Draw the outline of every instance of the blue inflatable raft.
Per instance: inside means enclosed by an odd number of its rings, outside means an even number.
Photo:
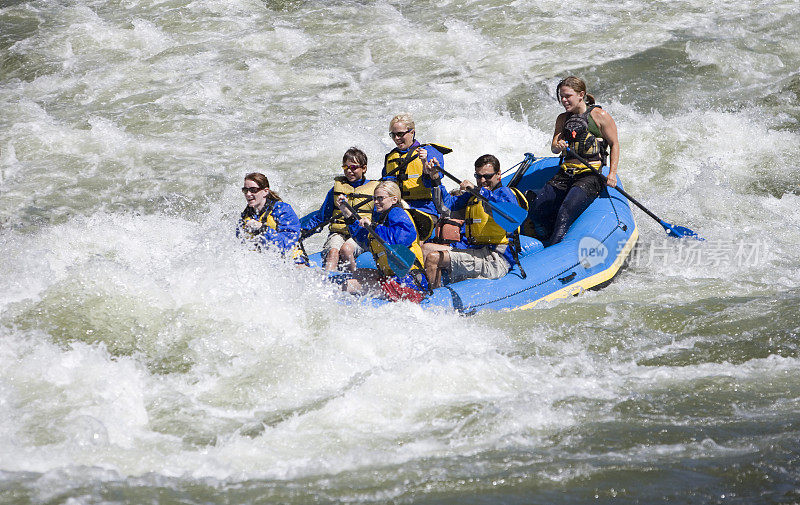
[[[516,310],[532,308],[540,302],[575,296],[588,289],[598,289],[608,284],[617,275],[638,239],[638,232],[628,200],[613,188],[607,187],[573,224],[561,242],[545,249],[540,241],[526,236],[521,237],[520,267],[516,264],[505,277],[493,280],[474,279],[448,284],[434,290],[432,294],[421,302],[422,307],[441,307],[469,314],[481,310]],[[503,178],[504,185],[512,184],[523,192],[530,190],[538,191],[558,171],[558,157],[547,157],[528,163],[523,163],[520,172]],[[371,254],[362,254],[357,261],[359,267],[375,268]],[[323,264],[319,252],[310,256],[311,263],[317,265]],[[369,303],[382,304],[388,301],[373,299]]]

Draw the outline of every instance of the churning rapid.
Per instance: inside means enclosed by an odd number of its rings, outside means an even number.
[[[796,0],[722,2],[630,0],[626,2],[462,1],[48,0],[5,0],[0,9],[0,503],[93,503],[787,503],[800,501],[800,256],[800,173],[795,165],[800,137],[800,35]],[[555,98],[555,83],[571,73],[580,76],[618,125],[621,143],[620,175],[628,192],[666,220],[698,230],[706,242],[665,239],[661,226],[636,209],[641,238],[627,268],[606,289],[519,312],[485,312],[469,318],[403,303],[375,308],[348,301],[313,272],[297,270],[274,255],[244,251],[232,234],[244,201],[239,190],[244,173],[260,170],[301,215],[319,207],[348,146],[360,146],[369,156],[368,176],[375,177],[390,146],[388,119],[405,110],[415,115],[418,138],[452,147],[446,167],[466,179],[477,156],[493,152],[508,169],[528,152],[547,157],[556,115],[563,110]],[[305,246],[316,251],[324,238],[317,234]]]

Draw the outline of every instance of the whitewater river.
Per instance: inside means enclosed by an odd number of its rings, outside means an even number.
[[[400,503],[404,504],[797,503],[800,499],[800,168],[800,29],[797,0],[470,1],[0,0],[0,504],[133,504]],[[318,207],[351,144],[366,150],[375,177],[390,146],[388,120],[402,110],[415,115],[418,138],[451,146],[446,167],[467,178],[478,155],[494,152],[507,169],[529,152],[547,156],[556,114],[555,83],[569,74],[579,75],[618,124],[622,146],[620,172],[627,190],[664,219],[700,232],[704,243],[666,240],[659,225],[636,209],[641,238],[631,263],[608,288],[521,312],[487,312],[468,317],[401,304],[379,308],[348,304],[315,274],[239,247],[232,230],[244,204],[240,189],[244,173],[261,170],[301,216]],[[307,240],[308,249],[319,249],[323,235]]]

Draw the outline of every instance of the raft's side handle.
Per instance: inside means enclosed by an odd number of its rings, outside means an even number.
[[[577,272],[572,272],[572,273],[564,277],[558,278],[558,279],[562,284],[566,284],[571,281],[577,276]]]

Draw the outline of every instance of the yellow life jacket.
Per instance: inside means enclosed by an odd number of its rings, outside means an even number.
[[[503,228],[498,225],[486,210],[484,206],[484,202],[474,196],[469,199],[465,209],[465,234],[469,243],[476,245],[497,245],[508,244],[508,238],[509,234]],[[517,199],[517,203],[526,210],[528,210],[528,204],[527,200],[521,192],[516,188],[510,187]]]
[[[396,148],[386,155],[384,165],[384,176],[391,176],[396,177],[404,200],[428,200],[432,199],[432,194],[430,189],[424,186],[422,181],[423,169],[423,165],[419,158],[417,149],[411,150],[403,154]],[[452,152],[452,149],[436,144],[422,144],[418,147],[432,146],[442,153],[443,155]]]
[[[253,212],[247,207],[242,214],[242,219],[245,224],[249,221],[253,220],[257,221],[270,228],[277,231],[277,223],[272,214],[273,209],[274,211],[274,202],[268,201],[260,211],[255,215],[244,215]],[[259,232],[253,233],[247,230],[245,226],[244,233],[249,237],[255,237],[259,235]]]
[[[357,210],[358,218],[371,218],[373,207],[372,199],[375,187],[378,185],[379,181],[369,181],[355,188],[349,182],[345,176],[339,176],[334,178],[333,193],[334,202],[338,201],[339,195],[346,195],[348,203]],[[333,212],[329,229],[330,232],[335,232],[349,237],[349,231],[340,210],[336,207]],[[362,202],[367,202],[362,205]]]
[[[376,264],[380,272],[385,276],[390,276],[395,275],[389,264],[388,258],[386,250],[380,242],[370,233],[369,243],[369,247],[375,259]],[[409,248],[414,253],[416,260],[412,270],[418,269],[422,271],[424,262],[420,241],[419,232],[416,223],[414,225],[417,237]],[[413,224],[414,219],[411,213],[407,210],[403,209],[406,213]],[[388,210],[383,217],[388,216]]]
[[[272,214],[274,210],[275,206],[274,202],[270,202],[264,206],[255,218],[258,221],[277,232],[277,222]],[[284,254],[292,259],[296,259],[303,255],[298,243]],[[245,231],[246,235],[252,238],[256,237],[259,233],[253,233]],[[245,223],[250,219],[255,219],[251,216],[242,218]]]

